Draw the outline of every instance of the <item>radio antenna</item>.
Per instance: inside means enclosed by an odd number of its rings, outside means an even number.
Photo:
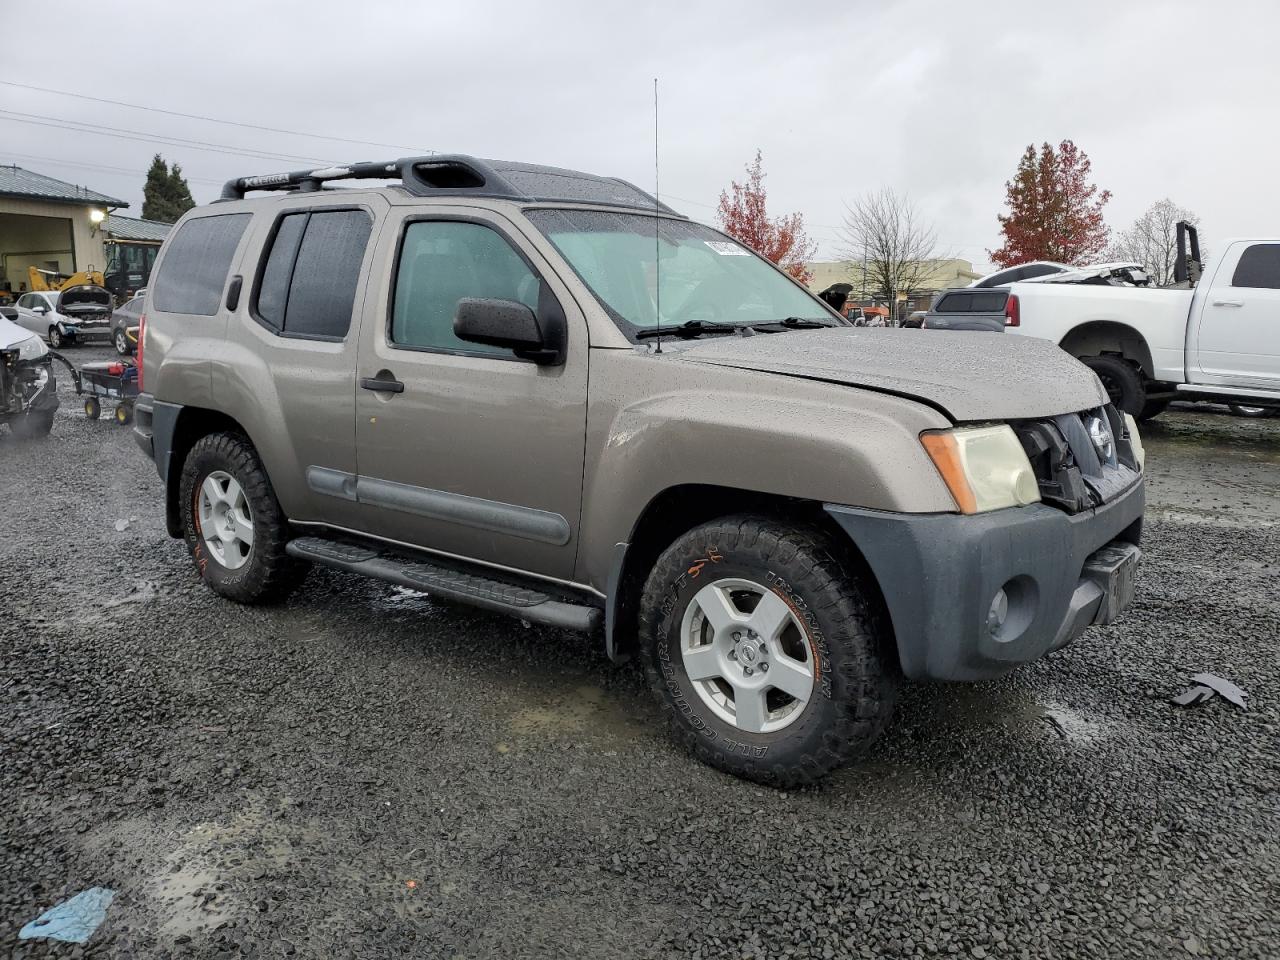
[[[660,279],[660,265],[659,210],[660,200],[658,134],[658,78],[654,77],[654,157],[655,179],[654,208],[655,215],[654,226],[655,252],[655,285],[656,345],[655,353],[662,354],[661,326]]]

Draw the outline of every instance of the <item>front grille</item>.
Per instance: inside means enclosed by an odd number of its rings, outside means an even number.
[[[1109,501],[1136,482],[1140,474],[1124,420],[1112,404],[1102,407],[1045,419],[1021,421],[1012,424],[1030,461],[1038,482],[1042,501],[1072,513],[1094,508]]]

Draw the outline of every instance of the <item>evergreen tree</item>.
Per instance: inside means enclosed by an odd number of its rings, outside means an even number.
[[[164,217],[167,207],[166,203],[169,187],[169,169],[162,157],[156,154],[146,175],[142,213],[143,219],[172,222]]]
[[[188,184],[182,174],[180,165],[175,162],[171,168],[158,153],[148,170],[144,187],[144,200],[142,215],[144,219],[170,223],[174,222],[195,205]]]
[[[184,213],[195,206],[195,202],[191,194],[188,183],[183,176],[180,165],[175,161],[170,170],[168,181],[168,196],[172,217],[165,222],[174,222]]]

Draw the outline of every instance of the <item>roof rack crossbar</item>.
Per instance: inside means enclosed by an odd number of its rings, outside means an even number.
[[[444,195],[465,195],[526,201],[578,202],[631,207],[678,217],[678,213],[637,187],[621,179],[602,177],[563,169],[499,161],[491,161],[463,155],[430,155],[375,162],[362,162],[322,168],[236,178],[224,184],[220,200],[239,200],[252,191],[288,191],[311,192],[321,190],[327,181],[374,179],[398,181],[403,188],[417,196]],[[555,183],[587,185],[586,193],[576,193],[568,187],[563,191],[546,185]]]
[[[272,190],[299,190],[306,192],[320,189],[323,181],[353,179],[399,179],[399,161],[384,162],[362,162],[345,165],[275,174],[241,177],[228,181],[223,187],[220,198],[224,200],[242,199],[248,191]]]

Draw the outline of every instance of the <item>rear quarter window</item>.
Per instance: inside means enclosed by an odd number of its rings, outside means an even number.
[[[245,213],[202,217],[187,221],[167,243],[158,274],[152,281],[150,292],[153,309],[159,312],[208,316],[216,315],[234,254],[252,214]]]
[[[1248,247],[1241,256],[1233,275],[1231,286],[1236,287],[1247,288],[1280,289],[1280,244],[1255,244]]]

